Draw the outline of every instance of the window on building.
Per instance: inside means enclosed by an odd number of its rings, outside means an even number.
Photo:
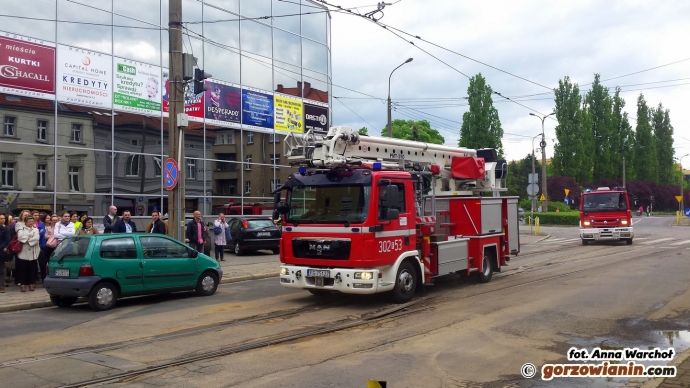
[[[251,169],[252,155],[250,154],[245,157],[244,166],[244,170],[246,171],[250,171]]]
[[[217,191],[216,195],[225,195],[232,196],[237,194],[236,191],[237,179],[220,179],[215,182],[217,182]]]
[[[72,125],[71,138],[70,142],[74,142],[81,143],[82,141],[82,125],[73,123]]]
[[[140,155],[129,155],[126,160],[126,168],[125,175],[128,176],[139,176],[140,166]]]
[[[270,134],[269,137],[269,143],[278,143],[280,140],[280,136],[277,134]]]
[[[253,144],[254,142],[254,133],[252,132],[247,132],[246,136],[247,140],[247,144]]]
[[[186,158],[186,165],[187,169],[186,171],[187,175],[187,179],[196,179],[196,159],[192,159]]]
[[[14,187],[15,167],[15,163],[11,162],[2,162],[1,168],[2,170],[2,181],[1,183],[2,187]]]
[[[279,164],[280,162],[280,154],[270,154],[271,162],[271,163],[274,167],[275,168],[280,168]]]
[[[216,158],[220,160],[228,161],[229,162],[216,161],[216,171],[234,171],[236,168],[236,163],[230,163],[236,161],[236,154],[221,153],[216,154]]]
[[[38,120],[37,123],[37,140],[42,141],[47,141],[47,133],[48,121],[44,120]]]
[[[162,173],[162,159],[159,157],[153,157],[154,161],[154,172],[156,177],[160,177]]]
[[[47,164],[43,163],[39,163],[38,165],[37,163],[37,178],[36,187],[39,188],[46,188],[47,165]]]
[[[16,136],[16,127],[17,117],[5,116],[4,119],[3,136],[12,136],[12,137]]]
[[[245,181],[245,194],[250,194],[251,192],[251,182],[249,181]]]
[[[230,145],[235,144],[234,133],[235,132],[220,132],[222,133],[217,133],[216,141],[216,145],[228,144]]]
[[[274,179],[270,180],[271,187],[271,191],[273,191],[280,187],[281,185],[280,179],[278,179],[272,180]]]
[[[139,146],[139,140],[137,139],[130,139],[130,145],[135,146]]]
[[[80,176],[80,172],[81,168],[76,166],[69,166],[69,173],[68,171],[69,177],[70,191],[73,192],[80,192],[80,184],[79,180]]]

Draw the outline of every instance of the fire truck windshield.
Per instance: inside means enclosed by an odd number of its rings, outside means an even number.
[[[588,194],[584,196],[583,207],[583,211],[615,211],[628,210],[625,195],[622,193],[594,193],[592,194]]]
[[[289,210],[287,217],[287,223],[314,223],[318,224],[337,223],[363,223],[366,219],[369,209],[371,193],[371,185],[326,185],[324,186],[303,186],[293,187],[288,196]]]

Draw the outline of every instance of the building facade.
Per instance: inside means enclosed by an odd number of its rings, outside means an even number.
[[[3,126],[0,135],[0,212],[18,213],[22,208],[49,211],[75,211],[95,216],[105,215],[110,204],[139,216],[146,216],[155,209],[167,212],[167,192],[164,186],[165,161],[168,157],[167,89],[175,84],[168,82],[168,0],[102,0],[98,4],[49,0],[20,3],[0,0],[0,7],[12,16],[0,16],[0,118]],[[184,131],[184,161],[177,161],[185,176],[185,211],[199,210],[210,217],[228,204],[272,204],[272,190],[281,185],[290,173],[283,146],[288,135],[327,129],[331,114],[330,15],[322,5],[308,0],[283,1],[275,0],[183,0],[184,52],[195,55],[198,66],[214,76],[207,82],[210,90],[196,96],[187,89],[185,105],[191,124]]]

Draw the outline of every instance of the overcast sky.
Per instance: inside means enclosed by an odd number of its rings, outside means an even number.
[[[556,87],[559,79],[568,76],[586,91],[596,72],[607,79],[690,58],[690,2],[633,0],[615,1],[500,1],[402,0],[385,8],[382,22],[477,60],[551,88]],[[393,119],[428,119],[445,138],[447,145],[457,145],[463,113],[467,110],[466,100],[424,101],[408,99],[461,98],[467,95],[468,78],[387,31],[361,18],[334,12],[332,19],[332,60],[334,84],[386,99],[390,71],[410,57],[415,59],[397,70],[392,77],[391,97],[409,108],[393,111]],[[661,103],[670,111],[676,156],[690,154],[690,60],[675,64],[605,82],[612,91],[618,85],[629,92],[622,93],[633,129],[636,124],[636,99],[641,91],[651,108]],[[528,82],[416,40],[417,45],[463,73],[472,76],[481,72],[494,90],[505,96],[520,96],[549,93],[549,89]],[[530,116],[527,108],[495,97],[494,105],[498,110],[505,134],[503,144],[508,160],[524,158],[531,150],[531,137],[542,132],[540,120]],[[370,134],[379,135],[386,124],[386,103],[334,86],[333,94],[356,114],[334,99],[334,125],[347,125],[355,128],[368,127]],[[521,103],[539,112],[549,113],[555,108],[552,93],[520,98]],[[346,7],[369,6],[377,2],[371,0],[328,1]],[[555,139],[556,120],[547,119],[545,123],[546,138]],[[549,139],[546,156],[553,156],[553,142]],[[690,168],[690,156],[683,160],[684,168]],[[376,8],[364,7],[359,10],[364,13]]]

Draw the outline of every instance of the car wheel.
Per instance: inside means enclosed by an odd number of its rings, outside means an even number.
[[[417,284],[416,275],[416,271],[407,260],[400,265],[396,274],[395,283],[392,293],[393,301],[396,303],[405,303],[411,300],[415,293]]]
[[[207,271],[202,273],[198,280],[197,285],[195,291],[198,296],[208,296],[212,295],[216,292],[218,285],[218,276],[211,271]]]
[[[240,247],[240,245],[239,241],[236,241],[234,245],[234,254],[237,256],[241,256],[245,254],[245,250]]]
[[[53,295],[51,295],[50,298],[51,302],[56,306],[62,308],[70,307],[71,306],[76,302],[78,298],[76,297],[64,297]]]
[[[493,254],[486,252],[483,259],[482,267],[483,267],[481,272],[477,272],[477,280],[481,283],[487,283],[491,280],[493,273],[493,269],[492,262]]]
[[[95,285],[92,289],[89,295],[89,306],[96,311],[103,311],[108,310],[115,306],[118,295],[117,287],[113,284],[109,282],[102,282]]]

